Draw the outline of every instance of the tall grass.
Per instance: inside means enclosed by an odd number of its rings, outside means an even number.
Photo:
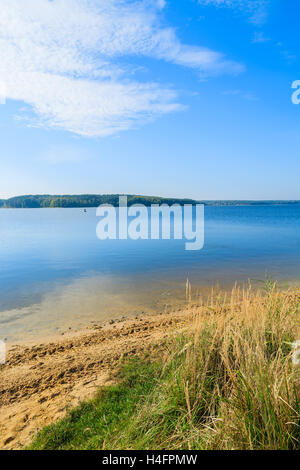
[[[212,296],[206,304],[196,308],[191,307],[193,320],[183,334],[169,338],[164,357],[153,369],[148,380],[152,385],[142,395],[136,394],[135,401],[122,424],[113,432],[109,427],[96,443],[97,448],[118,449],[300,449],[300,384],[299,367],[292,364],[292,342],[300,338],[299,295],[291,292],[282,293],[269,283],[266,292],[253,292],[251,288],[244,290],[234,289],[229,297],[221,293]],[[45,448],[51,434],[58,429],[56,425],[41,433],[33,447]],[[64,421],[64,430],[68,429],[72,441],[72,424],[67,417]],[[91,420],[90,427],[99,427],[99,416]],[[138,380],[128,393],[134,395]],[[81,448],[91,448],[87,439]],[[82,407],[77,419],[82,419],[84,411]],[[53,448],[72,448],[68,445]]]

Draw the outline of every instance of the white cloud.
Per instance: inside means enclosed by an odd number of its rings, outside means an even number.
[[[166,5],[167,4],[166,0],[157,0],[157,4],[158,8],[163,9]]]
[[[265,43],[270,41],[270,38],[266,37],[263,32],[255,32],[252,43]]]
[[[213,5],[219,7],[228,7],[241,10],[246,12],[250,17],[250,21],[256,24],[261,24],[265,22],[267,15],[267,8],[270,0],[198,0],[198,4],[209,5]]]
[[[151,117],[180,109],[176,94],[172,89],[153,83],[140,83],[125,76],[127,67],[121,64],[133,57],[142,56],[165,61],[194,69],[207,74],[240,72],[242,68],[239,64],[226,60],[220,53],[196,46],[182,45],[173,28],[161,27],[158,13],[165,5],[165,1],[158,0],[1,0],[0,19],[0,79],[6,86],[7,98],[21,101],[30,105],[36,116],[35,125],[60,128],[85,136],[106,136],[129,128]]]

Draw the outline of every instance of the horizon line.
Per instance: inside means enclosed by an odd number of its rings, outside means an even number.
[[[91,196],[129,196],[151,198],[156,197],[162,199],[176,199],[181,200],[185,199],[194,201],[213,202],[223,201],[226,202],[238,201],[245,202],[249,201],[250,202],[300,202],[300,199],[277,199],[252,199],[248,198],[242,199],[233,198],[229,199],[201,199],[184,196],[185,197],[173,196],[162,196],[145,194],[125,193],[77,193],[72,194],[68,193],[55,194],[45,193],[41,193],[37,194],[22,194],[8,197],[4,198],[0,198],[1,201],[7,201],[15,198],[28,197],[68,197]]]

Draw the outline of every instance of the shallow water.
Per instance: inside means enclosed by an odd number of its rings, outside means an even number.
[[[185,240],[98,240],[96,236],[96,209],[87,209],[86,213],[81,209],[0,209],[0,339],[6,337],[11,341],[48,334],[85,326],[90,322],[132,314],[168,308],[177,300],[183,302],[185,297],[185,284],[188,276],[193,287],[204,293],[205,287],[218,283],[226,289],[236,281],[245,282],[251,278],[256,285],[268,275],[286,285],[297,282],[300,278],[300,205],[273,206],[205,207],[205,245],[201,251],[184,251]]]

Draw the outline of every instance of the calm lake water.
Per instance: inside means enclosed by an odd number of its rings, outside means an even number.
[[[184,251],[185,241],[171,240],[113,240],[99,241],[96,236],[96,209],[87,209],[86,213],[81,209],[0,209],[0,337],[13,341],[67,330],[89,325],[94,321],[168,308],[176,301],[184,301],[186,278],[190,279],[194,291],[205,292],[206,288],[218,283],[226,289],[236,281],[242,282],[252,278],[255,285],[268,275],[286,285],[297,282],[300,278],[300,205],[273,206],[205,207],[205,247],[200,251]]]

